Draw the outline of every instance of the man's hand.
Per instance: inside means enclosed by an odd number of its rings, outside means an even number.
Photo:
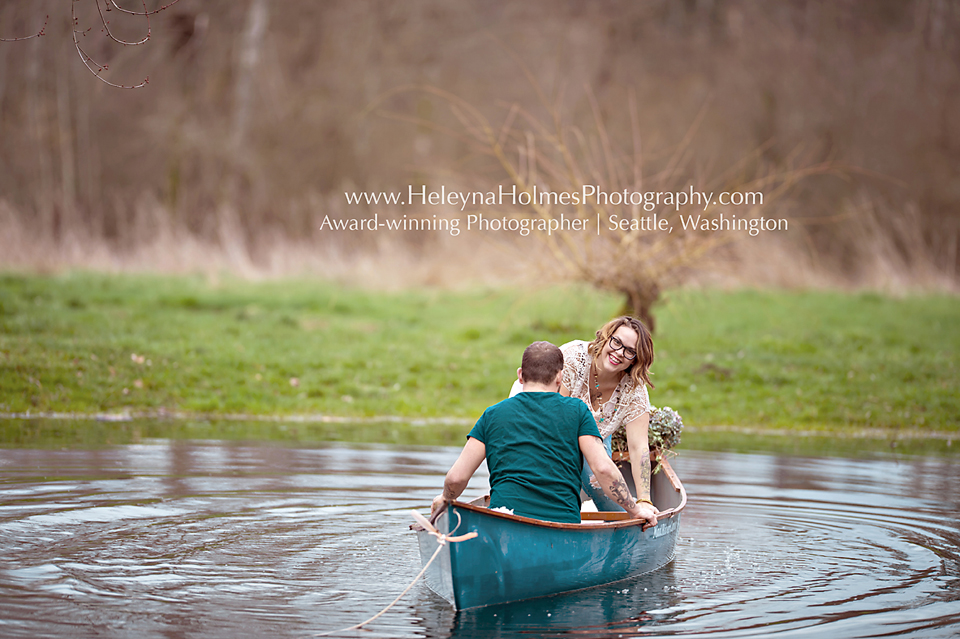
[[[431,507],[431,516],[437,512],[443,505],[446,500],[445,499],[443,493],[434,498]]]
[[[646,523],[642,524],[642,529],[645,530],[656,525],[658,521],[657,515],[659,512],[657,508],[645,502],[634,502],[631,499],[631,503],[621,504],[622,506],[633,519],[645,520]]]
[[[431,509],[432,513],[436,512],[445,500],[454,500],[458,498],[467,486],[469,480],[485,458],[485,444],[472,437],[468,437],[467,442],[457,460],[445,476],[444,489],[442,494],[434,498]]]
[[[636,505],[639,512],[637,515],[632,515],[634,518],[643,519],[648,522],[641,527],[645,530],[653,526],[657,525],[658,520],[657,515],[658,511],[655,507],[644,502],[638,502]]]

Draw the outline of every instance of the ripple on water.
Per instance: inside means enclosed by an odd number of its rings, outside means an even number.
[[[14,637],[95,636],[169,637],[302,636],[349,626],[377,613],[407,586],[420,567],[416,539],[408,530],[410,508],[426,509],[458,451],[451,449],[397,450],[388,447],[296,449],[249,445],[197,445],[162,442],[98,451],[0,451],[5,473],[0,493],[0,635]],[[672,634],[687,636],[885,636],[948,637],[960,634],[960,475],[957,465],[943,460],[819,460],[750,455],[720,455],[683,451],[674,464],[689,493],[676,561],[656,573],[606,587],[539,600],[456,613],[420,584],[364,636],[404,637],[541,636],[609,637]],[[466,495],[480,494],[488,488],[483,474],[474,479]]]

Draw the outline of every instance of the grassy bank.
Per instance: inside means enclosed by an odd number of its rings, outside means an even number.
[[[408,447],[431,446],[461,446],[469,423],[450,424],[418,420],[340,422],[282,421],[279,417],[268,420],[182,419],[158,419],[142,418],[119,422],[39,418],[24,419],[0,419],[0,443],[3,447],[62,449],[97,449],[111,446],[176,441],[212,441],[242,445],[249,442],[266,443],[279,446],[313,447],[339,443],[354,445],[374,443]],[[682,445],[676,453],[683,455],[684,449],[814,456],[869,457],[880,455],[935,455],[954,456],[960,453],[960,433],[908,432],[873,431],[867,432],[853,430],[804,432],[791,429],[767,429],[760,432],[743,432],[751,429],[717,427],[709,428],[689,427],[684,434]]]
[[[515,290],[370,292],[311,282],[209,284],[198,278],[74,274],[51,277],[9,275],[0,275],[0,412],[98,412],[175,410],[193,414],[322,414],[355,417],[384,416],[473,418],[508,391],[523,348],[531,341],[585,339],[618,309],[619,299],[575,287],[530,291]],[[930,296],[895,299],[876,295],[821,292],[683,291],[672,295],[659,311],[652,402],[679,410],[688,424],[855,430],[860,428],[960,430],[959,301],[954,297]],[[448,432],[463,437],[464,425],[433,425],[424,443],[445,443]]]

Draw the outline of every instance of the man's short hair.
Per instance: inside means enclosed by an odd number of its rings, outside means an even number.
[[[538,341],[527,347],[523,353],[521,366],[524,383],[550,384],[555,381],[557,375],[563,367],[563,355],[559,348],[550,342]]]

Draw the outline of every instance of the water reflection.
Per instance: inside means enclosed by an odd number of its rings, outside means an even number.
[[[656,572],[601,588],[597,588],[540,599],[462,611],[453,617],[449,626],[433,626],[429,623],[435,616],[423,614],[425,636],[454,638],[522,636],[533,637],[555,637],[574,636],[586,639],[629,636],[643,631],[646,626],[668,622],[677,612],[668,612],[682,598],[677,592],[676,567],[672,564]]]
[[[166,637],[307,636],[352,625],[375,614],[407,586],[420,567],[415,537],[408,529],[410,508],[425,509],[442,484],[442,475],[457,456],[457,449],[320,446],[310,448],[232,443],[147,440],[142,443],[94,450],[0,449],[0,637]],[[538,600],[457,613],[421,585],[360,635],[375,637],[611,637],[674,634],[717,637],[745,635],[954,637],[960,632],[960,464],[949,458],[850,460],[684,452],[673,463],[689,493],[676,560],[664,570],[610,586]],[[481,473],[466,490],[469,497],[487,491],[486,477]]]

